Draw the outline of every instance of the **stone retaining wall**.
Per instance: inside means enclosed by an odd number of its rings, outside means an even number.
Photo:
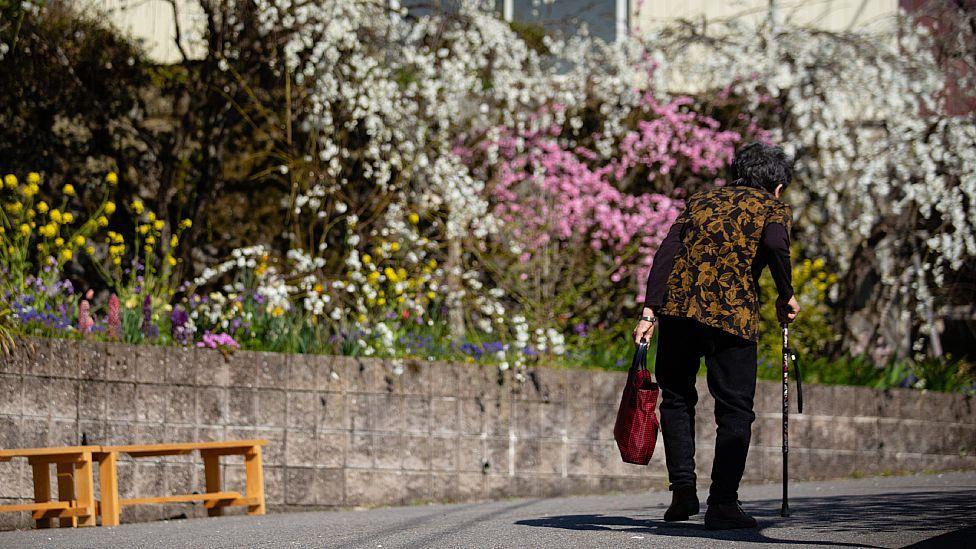
[[[611,436],[624,372],[532,368],[522,385],[493,367],[440,362],[239,352],[226,360],[217,351],[34,339],[21,341],[14,355],[0,360],[0,448],[88,444],[123,444],[255,438],[266,438],[265,475],[268,505],[271,512],[433,501],[463,501],[519,496],[538,497],[666,488],[662,443],[650,467],[622,464]],[[791,476],[796,480],[915,471],[976,468],[976,418],[973,399],[962,395],[815,385],[805,387],[807,414],[791,416]],[[204,487],[203,469],[195,455],[119,462],[121,497],[188,493]],[[747,481],[778,480],[781,473],[780,384],[760,381],[756,404],[757,418],[746,474]],[[0,464],[0,504],[31,499],[30,469],[22,459]],[[713,443],[712,401],[701,378],[698,430],[700,486],[706,487]],[[206,514],[198,504],[124,508],[122,522]],[[226,489],[243,490],[243,463],[232,461],[225,466]],[[0,527],[27,527],[28,514],[0,514]]]

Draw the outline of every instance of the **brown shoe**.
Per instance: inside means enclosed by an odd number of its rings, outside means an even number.
[[[700,505],[696,490],[694,486],[675,486],[672,491],[672,503],[665,513],[664,518],[665,522],[683,521],[700,512]]]

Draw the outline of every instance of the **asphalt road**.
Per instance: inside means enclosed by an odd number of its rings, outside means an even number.
[[[746,486],[740,493],[744,507],[759,518],[759,530],[714,532],[704,529],[701,515],[686,523],[666,524],[660,519],[670,499],[669,492],[546,499],[520,499],[474,504],[432,505],[335,512],[277,514],[260,517],[241,516],[122,525],[114,528],[60,529],[0,532],[0,548],[39,547],[141,547],[164,548],[284,547],[377,548],[412,547],[702,547],[741,546],[940,547],[976,547],[976,472],[970,472],[791,484],[792,518],[780,518],[780,485]]]

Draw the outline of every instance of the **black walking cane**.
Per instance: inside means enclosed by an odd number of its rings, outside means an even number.
[[[788,502],[788,461],[789,445],[788,428],[789,422],[788,418],[789,410],[789,362],[792,360],[794,366],[797,388],[798,411],[802,414],[803,408],[801,377],[796,352],[790,349],[788,339],[789,331],[786,323],[781,324],[782,334],[783,367],[782,371],[783,377],[783,384],[782,388],[783,402],[782,418],[783,426],[782,451],[783,471],[783,492],[781,512],[781,517],[790,517],[790,512]]]

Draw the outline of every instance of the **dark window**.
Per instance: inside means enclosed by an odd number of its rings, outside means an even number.
[[[617,0],[557,0],[551,3],[546,3],[540,0],[514,0],[514,20],[521,23],[541,25],[550,33],[565,37],[576,33],[583,23],[587,26],[590,35],[598,37],[608,42],[616,40],[616,22]]]

